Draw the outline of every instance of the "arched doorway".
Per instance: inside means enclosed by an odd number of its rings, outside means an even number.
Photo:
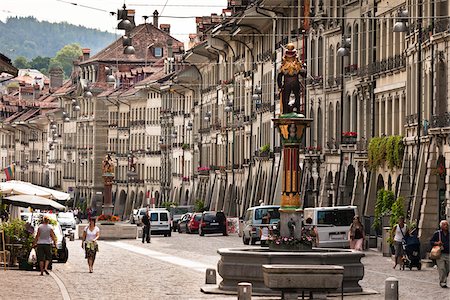
[[[447,219],[446,212],[446,196],[445,198],[446,190],[445,178],[446,176],[446,166],[445,157],[441,155],[438,158],[437,162],[437,166],[438,188],[438,216],[439,216],[438,220],[445,220]]]
[[[155,191],[154,196],[155,205],[159,207],[160,206],[161,206],[160,194],[159,191]]]
[[[307,181],[307,187],[304,195],[304,205],[303,203],[304,208],[310,207],[314,207],[314,180],[312,176],[310,176]]]
[[[333,202],[333,180],[333,175],[331,171],[329,173],[328,171],[328,176],[327,176],[325,185],[326,191],[326,195],[325,195],[327,200],[323,202],[323,206],[332,206]]]
[[[349,165],[347,169],[347,174],[345,184],[344,193],[342,201],[343,206],[344,205],[350,205],[353,194],[354,183],[355,179],[355,169],[353,165]]]
[[[116,211],[115,215],[122,217],[124,213],[125,209],[126,202],[127,196],[126,192],[123,189],[119,194],[119,198],[117,202],[116,201],[115,213]]]
[[[392,191],[392,179],[390,174],[389,173],[388,180],[388,190],[391,191]]]
[[[384,183],[384,179],[382,175],[380,174],[379,173],[377,180],[377,184],[376,193],[377,191],[377,194],[380,189],[384,189],[385,188]]]
[[[189,194],[190,196],[189,189],[186,189],[185,196],[184,205],[189,205],[190,203]]]
[[[142,190],[139,194],[135,207],[138,208],[142,207],[144,196],[144,194]]]
[[[130,194],[130,196],[126,204],[126,208],[124,214],[124,218],[128,217],[131,213],[134,208],[136,199],[135,198],[136,196],[135,191],[132,191]]]

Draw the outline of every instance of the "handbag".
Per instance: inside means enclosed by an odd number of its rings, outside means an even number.
[[[430,252],[430,259],[431,259],[435,260],[440,258],[441,256],[442,246],[436,245],[434,246],[433,246]],[[441,241],[441,233],[439,230],[439,241]]]
[[[37,257],[36,252],[34,248],[32,248],[29,255],[28,259],[28,263],[33,265],[37,263]]]

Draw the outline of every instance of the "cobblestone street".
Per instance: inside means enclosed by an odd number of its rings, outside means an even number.
[[[151,244],[143,244],[138,240],[100,241],[100,247],[93,274],[88,273],[88,269],[79,240],[68,242],[70,257],[66,264],[54,264],[53,276],[40,276],[38,272],[31,272],[12,270],[0,273],[0,299],[64,299],[62,290],[66,289],[71,299],[234,299],[238,297],[232,296],[203,294],[199,289],[204,284],[206,268],[216,268],[219,257],[216,252],[218,248],[229,247],[243,247],[241,240],[236,234],[226,237],[218,235],[200,236],[174,233],[171,237],[154,236]],[[437,270],[431,268],[409,271],[393,270],[390,259],[383,257],[378,252],[366,251],[366,257],[362,259],[365,266],[365,277],[360,283],[366,291],[375,292],[369,295],[354,295],[344,297],[348,299],[384,299],[384,280],[392,276],[399,279],[400,299],[450,299],[449,291],[438,287]],[[63,286],[61,290],[53,277],[61,280]],[[280,299],[275,297],[252,297],[256,299]]]

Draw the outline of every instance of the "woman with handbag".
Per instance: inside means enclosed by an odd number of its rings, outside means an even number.
[[[100,232],[99,228],[95,225],[96,219],[92,217],[89,221],[89,225],[84,229],[82,240],[82,247],[85,251],[85,257],[88,261],[89,273],[93,273],[93,267],[96,256],[96,252],[98,252],[98,246],[97,241],[100,236]]]
[[[359,216],[354,216],[353,221],[350,227],[349,232],[349,237],[350,249],[356,250],[359,251],[363,251],[364,233],[364,228],[361,222],[360,221]]]
[[[430,255],[430,259],[436,259],[436,263],[438,268],[440,284],[441,288],[447,288],[447,278],[449,274],[450,270],[449,261],[449,222],[443,219],[440,223],[440,230],[436,231],[430,241],[432,248]]]

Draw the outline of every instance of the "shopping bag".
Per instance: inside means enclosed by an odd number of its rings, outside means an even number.
[[[430,259],[431,259],[435,260],[440,258],[441,256],[441,250],[442,250],[441,246],[433,246],[430,253]]]
[[[37,262],[37,258],[35,249],[33,248],[30,252],[28,260],[29,265],[30,264],[36,264]]]

